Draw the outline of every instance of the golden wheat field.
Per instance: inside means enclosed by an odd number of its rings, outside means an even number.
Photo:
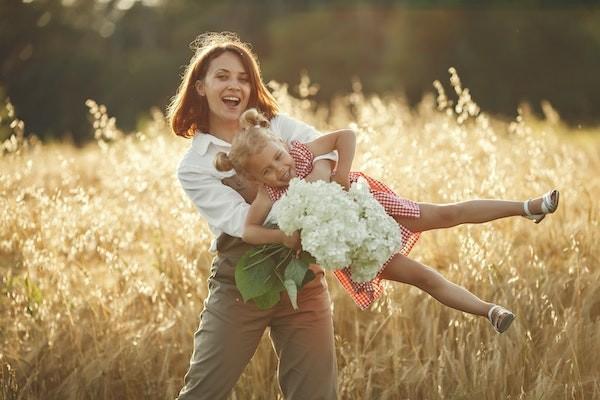
[[[386,182],[404,197],[424,202],[449,202],[477,198],[526,199],[556,187],[562,192],[560,209],[538,225],[521,217],[424,233],[411,255],[487,300],[508,305],[518,317],[506,334],[496,334],[487,321],[446,308],[421,291],[404,285],[390,285],[386,295],[369,311],[360,311],[330,275],[339,370],[340,399],[600,399],[600,206],[600,130],[568,128],[549,104],[544,104],[545,117],[537,118],[524,108],[513,121],[499,120],[480,110],[453,72],[450,85],[435,84],[439,93],[425,97],[417,107],[409,108],[401,97],[364,96],[359,87],[325,108],[288,94],[286,85],[272,85],[283,110],[324,130],[352,126],[357,131],[358,147],[354,167]],[[175,175],[176,166],[190,143],[171,134],[160,111],[138,132],[122,135],[104,107],[88,102],[98,140],[80,150],[68,144],[39,144],[23,139],[16,123],[14,140],[5,142],[0,162],[0,398],[9,399],[173,399],[181,388],[207,287],[210,231],[180,188]],[[267,334],[233,392],[232,399],[280,399],[276,377],[276,361]],[[306,80],[300,89],[311,89]]]

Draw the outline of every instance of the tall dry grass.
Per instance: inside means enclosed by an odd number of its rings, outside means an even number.
[[[323,129],[353,125],[358,133],[358,152],[353,166],[387,182],[406,198],[430,202],[450,202],[474,198],[526,199],[557,186],[561,191],[560,210],[537,226],[523,217],[426,233],[411,254],[483,298],[510,306],[519,316],[507,334],[497,335],[486,321],[441,306],[426,294],[404,285],[391,285],[386,296],[369,311],[361,312],[331,279],[339,369],[339,390],[341,399],[600,399],[600,272],[599,265],[600,131],[582,134],[565,126],[547,104],[545,119],[537,119],[525,113],[510,123],[482,114],[453,71],[448,95],[438,83],[438,97],[426,97],[418,107],[411,110],[400,97],[363,96],[357,82],[354,92],[337,100],[331,107],[315,109],[308,99],[288,96],[286,86],[274,85],[273,90],[286,111]],[[0,396],[4,399],[173,399],[180,388],[192,348],[192,338],[206,292],[210,232],[176,182],[175,167],[189,143],[171,136],[159,112],[138,134],[122,136],[102,107],[89,103],[97,132],[97,143],[80,150],[65,144],[34,144],[17,135],[0,156]],[[280,397],[275,377],[276,361],[266,336],[233,392],[233,399],[264,399]],[[310,92],[310,82],[303,81],[301,89]]]

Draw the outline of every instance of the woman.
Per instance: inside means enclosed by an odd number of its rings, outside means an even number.
[[[239,118],[246,109],[253,107],[262,111],[270,120],[272,130],[288,142],[295,140],[307,143],[318,135],[312,127],[279,113],[276,102],[263,84],[256,59],[249,47],[233,33],[208,33],[200,36],[195,42],[196,52],[187,67],[181,84],[168,109],[168,115],[172,130],[177,135],[192,139],[192,144],[178,167],[178,177],[183,188],[208,223],[215,237],[210,249],[216,252],[208,282],[209,290],[201,315],[199,328],[194,337],[194,351],[179,399],[223,399],[227,397],[252,356],[266,327],[270,327],[270,335],[279,360],[278,376],[281,389],[286,399],[336,399],[336,364],[330,299],[322,270],[315,268],[315,278],[302,289],[298,296],[299,311],[294,312],[287,295],[272,309],[260,310],[252,303],[244,303],[234,281],[234,267],[238,259],[251,247],[241,241],[246,214],[257,190],[255,186],[233,172],[218,172],[213,165],[215,155],[221,151],[227,152],[234,137],[240,131]],[[313,173],[307,180],[330,179],[333,156],[315,161]]]

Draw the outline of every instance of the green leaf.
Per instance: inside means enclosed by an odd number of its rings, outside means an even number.
[[[285,281],[291,280],[295,283],[297,287],[301,287],[304,277],[308,268],[308,264],[303,261],[302,259],[292,258],[289,262],[285,270],[284,276],[284,287],[285,285]]]
[[[298,310],[297,297],[298,288],[295,281],[291,279],[286,279],[284,282],[285,290],[286,288],[291,303],[294,310]]]
[[[262,254],[256,254],[252,256],[253,249],[243,255],[236,265],[235,272],[235,283],[241,294],[244,301],[263,295],[276,285],[278,278],[272,279],[275,265],[273,258],[264,258]],[[256,263],[252,268],[246,268],[249,263]],[[259,262],[257,264],[257,258]]]
[[[308,265],[311,264],[316,264],[316,258],[311,255],[310,253],[306,251],[302,251],[299,258],[305,263]]]
[[[280,301],[280,290],[272,289],[262,295],[257,297],[253,299],[259,309],[264,310],[268,309],[272,307]]]
[[[293,251],[294,250],[290,249],[286,252],[284,252],[277,254],[276,259],[277,264],[275,268],[275,269],[277,273],[281,273],[282,270],[287,267],[287,264],[289,260],[293,257]]]

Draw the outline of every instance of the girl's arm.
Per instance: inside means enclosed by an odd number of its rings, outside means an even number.
[[[276,117],[271,120],[271,129],[274,133],[279,134],[286,143],[290,143],[295,140],[304,143],[312,141],[319,137],[320,133],[313,127],[301,121],[280,113]],[[331,180],[331,174],[335,166],[337,159],[337,154],[332,152],[317,156],[313,162],[313,170],[304,179],[310,182],[321,180],[328,182]]]
[[[346,188],[349,186],[348,177],[354,156],[356,144],[356,136],[353,130],[347,129],[337,131],[321,136],[314,140],[305,144],[315,157],[328,153],[334,150],[338,150],[338,162],[336,172],[332,179],[336,181]]]
[[[272,207],[273,202],[269,197],[264,188],[261,186],[255,199],[251,205],[247,215],[244,230],[242,237],[243,241],[250,244],[258,245],[262,244],[279,243],[291,248],[298,250],[300,249],[300,240],[298,231],[291,236],[287,236],[284,232],[279,229],[273,229],[262,226]]]
[[[309,182],[314,182],[320,180],[327,182],[330,182],[332,177],[332,172],[335,166],[335,161],[330,159],[320,159],[314,161],[312,170],[304,179]]]

